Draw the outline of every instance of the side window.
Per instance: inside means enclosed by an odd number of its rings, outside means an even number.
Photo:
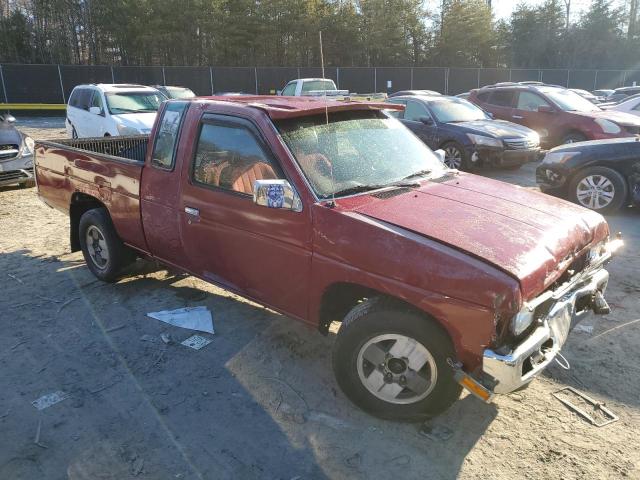
[[[295,95],[295,92],[296,82],[291,82],[283,89],[282,94],[284,96],[291,96]]]
[[[252,194],[254,181],[258,180],[284,178],[277,171],[273,164],[253,133],[247,127],[234,123],[203,123],[193,163],[192,175],[195,182],[205,185],[224,189],[245,194]]]
[[[513,104],[513,91],[505,90],[495,90],[491,95],[487,103],[494,105],[504,107],[511,107]]]
[[[404,111],[392,110],[386,110],[386,113],[397,119],[403,119],[404,117]],[[405,105],[406,108],[406,102],[401,100],[395,100],[391,99],[386,103],[391,103],[401,105]]]
[[[70,106],[77,107],[78,98],[80,90],[75,88],[72,92],[68,101],[68,105]]]
[[[412,121],[420,121],[421,118],[426,117],[430,117],[430,115],[426,108],[421,104],[415,101],[408,100],[406,109],[404,113],[404,119]]]
[[[530,111],[536,112],[540,106],[551,106],[542,97],[534,93],[526,91],[520,91],[516,108],[519,110]]]
[[[78,108],[80,108],[84,110],[88,110],[90,102],[92,97],[93,91],[92,89],[84,88],[86,89],[82,89],[79,97],[79,101]]]
[[[169,170],[173,168],[178,137],[187,104],[186,102],[168,103],[162,115],[156,136],[151,159],[151,164],[156,167]]]
[[[482,92],[477,94],[477,99],[481,102],[486,103],[489,101],[490,93],[492,92]]]
[[[96,90],[92,92],[94,93],[93,94],[90,106],[92,107],[96,107],[100,108],[101,112],[103,112],[103,106],[100,92]]]

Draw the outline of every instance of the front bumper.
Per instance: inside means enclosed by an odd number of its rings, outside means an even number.
[[[514,391],[528,383],[553,361],[565,342],[571,329],[592,310],[593,298],[597,292],[604,293],[608,282],[609,274],[603,267],[589,273],[567,289],[551,294],[552,304],[544,318],[539,322],[539,326],[525,339],[508,353],[500,354],[490,349],[484,350],[483,363],[483,372],[492,378],[493,387],[490,389],[495,393],[502,394]]]
[[[19,156],[13,159],[0,162],[0,186],[14,185],[26,182],[34,178],[33,169],[33,155],[27,155],[23,156]]]
[[[487,166],[506,167],[520,165],[539,160],[540,154],[540,148],[524,150],[508,149],[484,147],[476,147],[475,150],[477,157],[483,165]]]

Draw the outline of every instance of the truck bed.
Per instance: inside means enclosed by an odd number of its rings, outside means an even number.
[[[149,136],[136,136],[134,137],[116,137],[54,140],[37,142],[35,160],[35,173],[40,198],[48,205],[69,214],[72,201],[80,198],[84,200],[101,203],[108,209],[117,232],[126,244],[144,250],[146,246],[140,216],[140,183]]]

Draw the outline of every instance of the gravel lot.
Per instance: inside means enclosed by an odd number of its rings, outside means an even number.
[[[326,338],[289,319],[197,279],[138,262],[130,276],[113,285],[102,284],[87,271],[80,253],[68,254],[68,219],[38,202],[34,189],[0,188],[0,329],[0,479],[240,478],[244,479],[401,478],[411,479],[540,478],[640,478],[640,255],[640,211],[632,209],[609,219],[612,229],[624,232],[627,243],[624,253],[610,264],[611,279],[607,297],[614,311],[609,315],[584,321],[593,332],[573,331],[563,353],[572,366],[568,371],[555,364],[526,390],[499,398],[489,406],[465,394],[448,412],[430,423],[443,434],[430,438],[420,434],[420,425],[385,422],[368,416],[351,405],[337,388],[330,367],[331,337]],[[213,313],[216,331],[211,343],[199,351],[160,341],[160,333],[169,333],[177,343],[193,334],[146,317],[146,312],[205,304]],[[571,386],[606,404],[621,419],[600,429],[577,416],[550,394],[566,386]],[[43,123],[33,119],[17,124],[35,138],[56,138],[64,135],[61,118]],[[485,172],[491,176],[535,189],[531,163],[517,172]],[[69,397],[40,412],[30,402],[58,390]]]

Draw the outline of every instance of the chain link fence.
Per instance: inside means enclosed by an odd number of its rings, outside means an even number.
[[[321,76],[321,68],[267,67],[112,66],[49,65],[1,64],[0,69],[0,104],[65,104],[74,86],[85,83],[136,83],[148,85],[177,85],[190,88],[198,95],[207,95],[229,91],[253,94],[272,94],[283,87],[290,79]],[[640,70],[592,70],[536,69],[460,68],[426,67],[331,67],[325,69],[325,76],[335,80],[339,88],[356,93],[390,92],[409,89],[429,89],[452,95],[497,82],[534,80],[569,87],[589,90],[627,86],[640,82]]]

